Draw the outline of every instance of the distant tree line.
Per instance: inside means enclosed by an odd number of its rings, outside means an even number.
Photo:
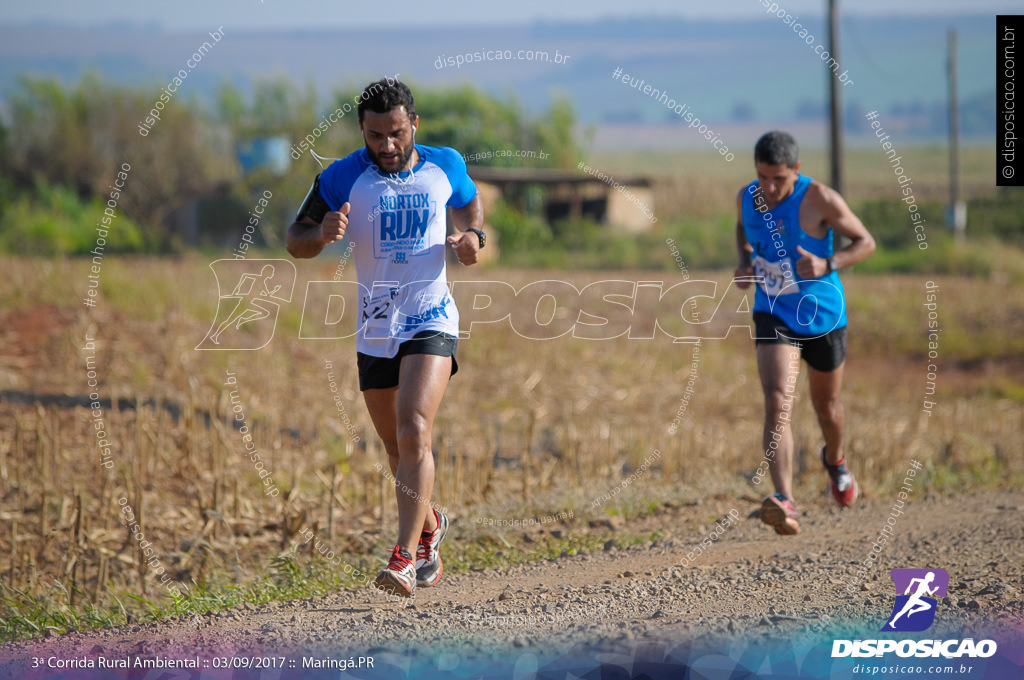
[[[75,84],[65,85],[55,79],[24,76],[7,96],[8,107],[0,123],[0,250],[43,253],[76,252],[91,239],[80,233],[61,238],[61,232],[89,229],[78,213],[101,213],[123,163],[132,168],[117,199],[117,210],[138,234],[120,243],[121,249],[169,253],[184,246],[171,227],[173,215],[202,200],[205,226],[211,219],[240,227],[259,195],[268,190],[273,194],[267,222],[279,229],[290,218],[320,166],[306,153],[293,160],[282,174],[263,167],[244,173],[235,153],[240,144],[278,136],[297,146],[329,113],[349,104],[350,113],[320,131],[314,150],[324,157],[341,157],[363,145],[353,102],[361,91],[343,88],[319,98],[312,83],[302,85],[284,76],[255,81],[248,96],[232,83],[222,83],[212,101],[178,96],[162,103],[160,117],[144,137],[139,131],[159,97],[159,86],[129,87],[105,82],[96,74],[86,74]],[[556,100],[547,111],[535,117],[527,116],[514,97],[499,99],[467,85],[452,89],[430,90],[412,84],[421,120],[417,143],[455,147],[465,154],[479,154],[476,164],[523,166],[522,157],[487,152],[525,150],[544,151],[528,160],[530,167],[572,167],[579,155],[574,138],[575,114],[567,100]],[[270,246],[275,235],[263,232]]]

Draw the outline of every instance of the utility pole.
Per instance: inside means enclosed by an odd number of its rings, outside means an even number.
[[[950,28],[948,34],[948,75],[949,97],[950,175],[950,203],[947,214],[947,226],[954,228],[955,241],[962,242],[965,236],[967,210],[965,202],[960,199],[959,127],[958,104],[957,75],[957,36],[955,28]]]
[[[829,70],[830,122],[831,182],[831,187],[842,195],[842,128],[843,116],[841,100],[841,88],[834,74]],[[839,12],[836,0],[828,0],[828,49],[831,58],[840,64],[839,27]]]

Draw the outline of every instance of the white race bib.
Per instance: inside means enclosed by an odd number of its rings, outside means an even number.
[[[794,270],[790,260],[785,258],[777,262],[769,262],[759,256],[753,260],[754,275],[761,278],[764,291],[772,297],[799,293],[799,288],[796,284]]]
[[[382,339],[391,336],[391,317],[399,290],[398,286],[383,286],[377,285],[369,295],[363,295],[360,313],[360,320],[363,325],[363,337],[370,339]]]

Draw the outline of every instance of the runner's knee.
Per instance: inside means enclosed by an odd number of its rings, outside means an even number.
[[[423,415],[415,414],[402,420],[398,427],[398,445],[403,450],[431,451],[431,424]]]
[[[793,404],[793,395],[788,395],[782,390],[773,390],[766,393],[765,398],[765,409],[766,417],[773,422],[784,412],[791,412]]]
[[[833,422],[839,419],[842,407],[838,399],[821,399],[819,400],[814,400],[814,408],[818,419],[828,422]]]

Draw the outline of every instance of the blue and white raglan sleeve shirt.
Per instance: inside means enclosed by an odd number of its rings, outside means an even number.
[[[477,191],[461,156],[452,148],[415,145],[421,161],[410,171],[392,175],[382,173],[363,148],[333,163],[322,173],[319,188],[322,197],[334,212],[346,202],[350,203],[347,234],[352,244],[361,298],[358,313],[357,351],[372,356],[394,358],[401,343],[424,331],[438,331],[457,336],[459,327],[459,314],[447,285],[445,259],[447,230],[446,207],[463,208],[475,198]]]

